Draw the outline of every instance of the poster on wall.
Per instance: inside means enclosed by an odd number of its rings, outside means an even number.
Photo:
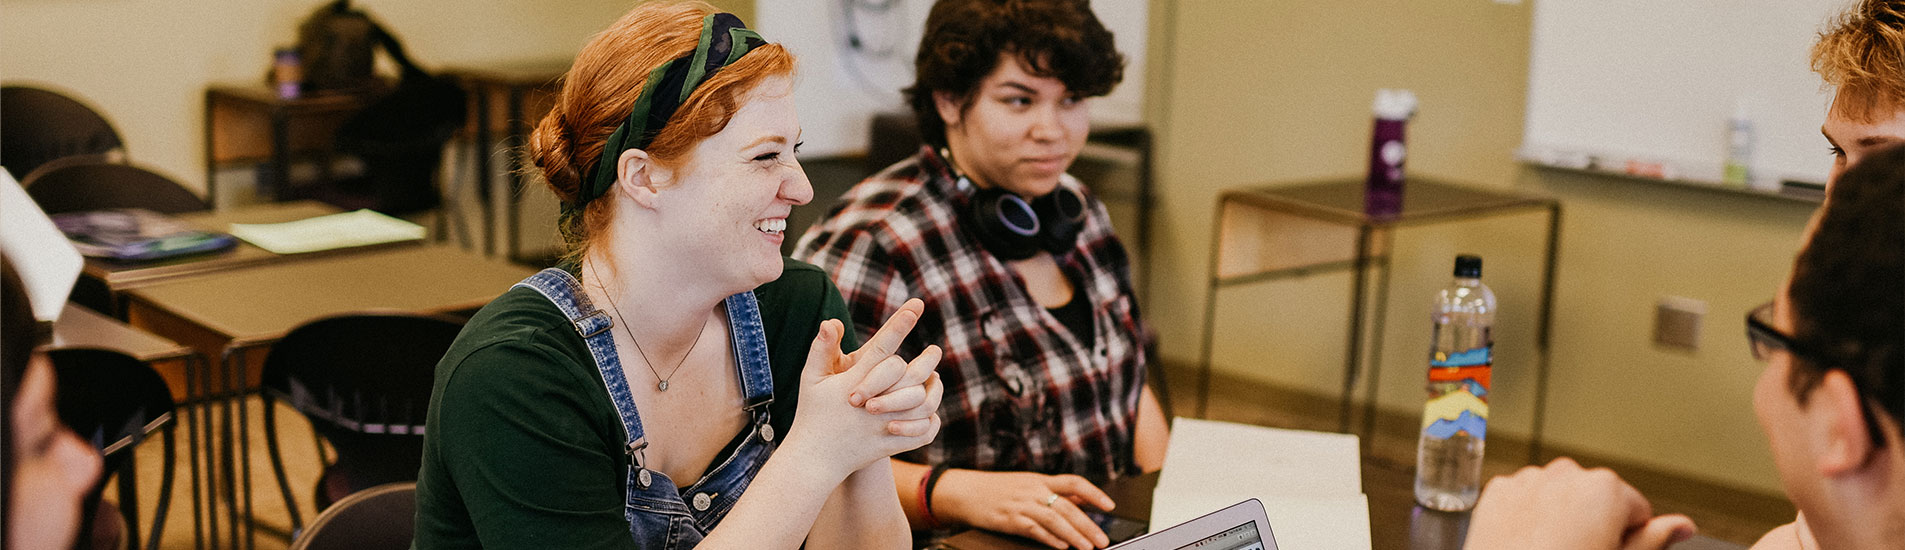
[[[803,131],[803,154],[817,156],[852,155],[866,151],[870,120],[875,113],[908,111],[900,90],[912,84],[915,53],[933,0],[776,0],[756,2],[756,15],[762,34],[796,54],[799,65],[795,94]],[[1147,0],[1097,0],[1091,3],[1095,13],[1113,34],[1118,50],[1127,57],[1123,83],[1107,96],[1092,100],[1092,117],[1095,124],[1116,125],[1134,124],[1141,121],[1147,10]]]

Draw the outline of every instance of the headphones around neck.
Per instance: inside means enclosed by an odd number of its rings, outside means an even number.
[[[1082,194],[1061,184],[1052,191],[1029,202],[1013,193],[997,187],[976,189],[963,212],[966,224],[984,247],[1000,259],[1010,261],[1030,258],[1042,250],[1058,255],[1076,246],[1077,237],[1084,225],[1086,214]],[[973,186],[969,179],[955,171],[959,186],[965,188]]]

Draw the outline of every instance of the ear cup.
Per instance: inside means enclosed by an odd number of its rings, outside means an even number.
[[[1043,226],[1039,240],[1042,248],[1056,256],[1075,247],[1078,234],[1082,231],[1086,216],[1084,199],[1078,192],[1067,187],[1060,185],[1050,192],[1033,200],[1030,204]]]
[[[971,197],[966,211],[967,225],[985,248],[1003,260],[1022,260],[1035,255],[1041,248],[1041,220],[1031,205],[1015,194],[996,188],[978,189]]]

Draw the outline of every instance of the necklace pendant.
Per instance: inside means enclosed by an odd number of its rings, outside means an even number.
[[[666,391],[669,387],[669,383],[667,380],[663,380],[657,383],[658,390],[662,391]]]

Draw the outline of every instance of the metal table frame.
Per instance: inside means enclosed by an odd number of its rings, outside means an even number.
[[[1355,384],[1367,370],[1361,433],[1365,448],[1373,435],[1393,240],[1396,229],[1489,218],[1543,209],[1549,213],[1538,315],[1535,406],[1530,444],[1530,463],[1537,462],[1541,453],[1547,389],[1554,282],[1561,209],[1556,199],[1458,185],[1426,178],[1410,178],[1405,188],[1403,212],[1393,217],[1373,217],[1361,211],[1363,179],[1344,179],[1302,184],[1254,187],[1227,191],[1219,196],[1214,217],[1204,316],[1205,326],[1199,357],[1199,392],[1198,417],[1205,416],[1209,397],[1218,290],[1234,286],[1347,269],[1352,271],[1349,330],[1340,400],[1339,431],[1350,432]],[[1303,264],[1227,276],[1221,273],[1226,205],[1237,204],[1356,229],[1353,255],[1347,260]],[[1376,270],[1374,309],[1369,353],[1363,345],[1370,267]]]

